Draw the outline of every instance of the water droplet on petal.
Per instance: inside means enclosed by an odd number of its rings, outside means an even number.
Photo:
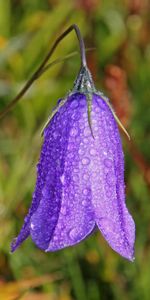
[[[88,194],[89,190],[85,188],[83,191],[83,194],[86,195]]]
[[[70,236],[71,240],[75,240],[77,238],[78,234],[78,232],[76,228],[72,228],[69,233],[69,238]]]
[[[98,126],[94,126],[93,130],[94,128],[94,131],[98,131],[99,129],[99,127]]]
[[[112,173],[111,175],[111,172],[106,175],[106,180],[109,185],[115,185],[116,178],[115,177]]]
[[[79,126],[80,129],[83,130],[85,126],[84,121],[81,119],[78,126]]]
[[[82,160],[82,164],[84,165],[88,165],[90,163],[90,159],[88,157],[84,157]]]
[[[73,151],[74,147],[74,143],[71,143],[71,141],[68,145],[68,150]]]
[[[64,184],[65,178],[64,173],[60,178],[60,179],[62,183],[63,184]]]
[[[42,191],[42,194],[44,198],[48,198],[50,194],[49,189],[48,190],[47,186],[45,186]]]
[[[63,228],[62,224],[58,222],[57,227],[57,229],[61,231]]]
[[[106,193],[107,197],[111,197],[112,196],[112,192],[110,190],[106,190]]]
[[[75,154],[73,153],[75,152],[69,152],[67,156],[68,156],[69,159],[73,159]]]
[[[94,111],[95,109],[95,112],[100,113],[100,111],[99,107],[95,107]]]
[[[91,150],[90,148],[90,154],[94,156],[94,154],[95,156],[97,152],[96,151],[93,147]]]
[[[87,137],[91,136],[91,132],[89,126],[85,128],[83,133],[85,137]]]
[[[77,181],[78,183],[79,178],[78,173],[77,175],[76,173],[72,175],[72,177],[73,181]]]
[[[110,159],[105,159],[104,162],[105,166],[109,168],[110,167],[112,166],[112,162],[114,162]]]
[[[28,223],[29,218],[27,215],[24,219],[25,224],[27,221]]]
[[[62,205],[61,210],[62,215],[66,215],[67,214],[67,210],[65,206],[63,206]]]
[[[89,174],[88,173],[84,173],[83,178],[85,181],[89,179]]]
[[[83,141],[83,143],[88,144],[86,143],[90,143],[89,142],[88,138],[84,138]]]
[[[33,223],[31,223],[30,226],[32,230],[34,230],[34,226],[35,227]]]
[[[79,155],[83,155],[85,152],[86,151],[82,148],[81,147],[78,151]]]
[[[108,233],[106,234],[113,232],[113,228],[111,220],[107,218],[102,218],[100,221],[100,226],[101,224],[102,228],[105,228],[105,231]]]
[[[73,108],[77,108],[79,103],[77,102],[79,101],[75,100],[71,102],[70,107]]]
[[[103,153],[106,157],[107,156],[107,152],[105,151],[103,151]]]
[[[70,136],[77,136],[78,134],[78,129],[76,128],[72,128],[70,131]]]
[[[86,200],[83,200],[81,204],[82,204],[85,208],[88,204]]]

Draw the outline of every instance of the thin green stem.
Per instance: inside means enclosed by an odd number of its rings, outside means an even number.
[[[25,85],[17,95],[6,107],[0,114],[0,118],[1,118],[7,114],[14,106],[23,96],[31,86],[36,79],[38,79],[41,74],[42,74],[45,67],[48,61],[52,55],[60,41],[66,37],[72,30],[74,30],[77,36],[79,42],[81,61],[81,67],[86,67],[86,62],[85,47],[83,39],[80,31],[77,25],[75,24],[73,24],[57,38],[50,50],[40,65],[28,81]]]

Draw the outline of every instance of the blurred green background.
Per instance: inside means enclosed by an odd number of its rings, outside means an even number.
[[[150,200],[149,196],[150,184],[150,59],[150,2],[145,0],[80,0],[74,1],[62,0],[0,0],[0,110],[2,111],[29,78],[39,64],[58,35],[70,25],[75,22],[80,28],[85,40],[86,47],[96,47],[93,51],[87,53],[88,64],[98,89],[102,90],[111,100],[117,114],[131,136],[131,142],[122,134],[126,165],[125,172],[127,199],[127,205],[136,223],[135,262],[130,263],[115,253],[106,243],[99,232],[96,233],[77,246],[54,253],[45,253],[38,249],[29,238],[14,254],[10,254],[10,243],[13,237],[18,233],[30,204],[36,177],[36,165],[39,155],[42,142],[41,130],[58,98],[63,97],[72,87],[80,65],[80,57],[76,56],[49,69],[32,87],[19,103],[0,122],[0,300],[7,300],[21,299],[26,300],[104,300],[108,299],[123,300],[129,299],[138,300],[150,300]],[[78,42],[73,32],[59,45],[52,59],[58,58],[78,49]]]

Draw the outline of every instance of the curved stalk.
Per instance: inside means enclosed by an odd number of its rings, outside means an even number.
[[[86,67],[87,63],[86,62],[85,47],[84,43],[80,30],[76,24],[73,24],[58,37],[49,51],[44,59],[40,65],[30,78],[25,85],[17,95],[6,107],[0,114],[0,118],[1,118],[7,114],[14,106],[23,96],[31,86],[34,82],[37,78],[38,79],[45,69],[45,67],[50,58],[55,50],[57,46],[60,42],[63,39],[73,30],[74,30],[78,39],[79,43],[81,60],[81,67]]]

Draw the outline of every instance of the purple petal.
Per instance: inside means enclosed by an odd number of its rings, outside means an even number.
[[[81,142],[82,136],[80,136],[80,132],[78,124],[80,119],[82,120],[82,111],[87,111],[85,95],[75,94],[69,98],[67,102],[54,117],[45,131],[44,143],[42,149],[40,161],[38,165],[38,174],[36,187],[31,208],[29,213],[25,219],[25,223],[17,239],[12,246],[13,252],[27,236],[25,236],[26,231],[30,232],[32,238],[38,247],[47,251],[59,249],[66,246],[72,245],[80,241],[92,231],[95,225],[92,209],[90,205],[91,201],[90,187],[86,186],[83,180],[79,180],[78,173],[80,172],[80,178],[85,170],[80,171],[81,162],[79,165],[78,152],[79,146]],[[89,195],[87,196],[87,190]]]
[[[47,148],[48,147],[47,142],[44,142],[42,149],[42,150],[39,163],[37,166],[37,180],[35,190],[34,194],[33,192],[32,202],[31,206],[27,215],[24,220],[24,223],[20,232],[17,238],[14,239],[11,245],[11,251],[14,252],[20,245],[30,234],[30,221],[31,217],[36,210],[39,204],[41,197],[41,191],[44,186],[45,178],[46,175],[48,171],[47,160],[46,156]]]
[[[30,221],[33,214],[34,214],[38,207],[42,197],[42,191],[44,188],[47,175],[49,171],[49,167],[48,163],[49,157],[49,151],[50,147],[52,148],[52,152],[53,158],[55,155],[55,159],[54,158],[52,162],[51,160],[51,166],[55,167],[55,160],[60,160],[59,159],[59,150],[58,151],[56,150],[55,152],[55,148],[59,148],[61,134],[66,133],[62,131],[58,132],[55,132],[55,124],[59,118],[59,113],[57,113],[51,122],[51,128],[53,132],[53,142],[51,142],[51,138],[49,138],[49,134],[47,133],[42,147],[41,154],[39,162],[37,166],[37,178],[35,190],[33,194],[31,207],[30,208],[28,213],[24,220],[24,223],[20,232],[17,238],[14,239],[11,245],[11,250],[12,252],[16,250],[20,245],[30,234]],[[54,146],[57,144],[57,147]]]
[[[96,222],[101,232],[111,247],[121,255],[130,260],[133,260],[135,233],[135,227],[134,222],[125,205],[124,168],[124,161],[122,147],[116,122],[112,113],[106,103],[98,96],[94,96],[93,105],[93,112],[92,116],[94,133],[95,139],[93,143],[93,147],[90,148],[91,154],[93,150],[93,157],[91,167],[91,174],[92,200],[95,211]]]
[[[86,174],[86,165],[85,169],[79,157],[80,144],[82,143],[82,138],[81,131],[79,127],[80,120],[82,124],[82,118],[83,110],[86,114],[87,109],[85,96],[77,94],[70,98],[65,111],[60,111],[54,130],[50,124],[47,130],[49,136],[45,136],[45,139],[49,139],[51,141],[48,153],[49,161],[48,163],[51,174],[48,173],[42,195],[39,207],[33,215],[31,219],[31,237],[37,246],[48,251],[53,251],[76,244],[86,237],[94,229],[95,223],[93,209],[91,205],[91,189],[88,183],[84,178]],[[56,145],[53,141],[53,135],[57,135],[59,132],[61,142],[58,148],[58,141],[57,143],[58,153],[59,157],[54,162],[54,153],[56,150]],[[57,163],[61,163],[62,167],[57,169]],[[51,178],[55,178],[53,183],[51,186]],[[61,134],[62,127],[64,132]]]

